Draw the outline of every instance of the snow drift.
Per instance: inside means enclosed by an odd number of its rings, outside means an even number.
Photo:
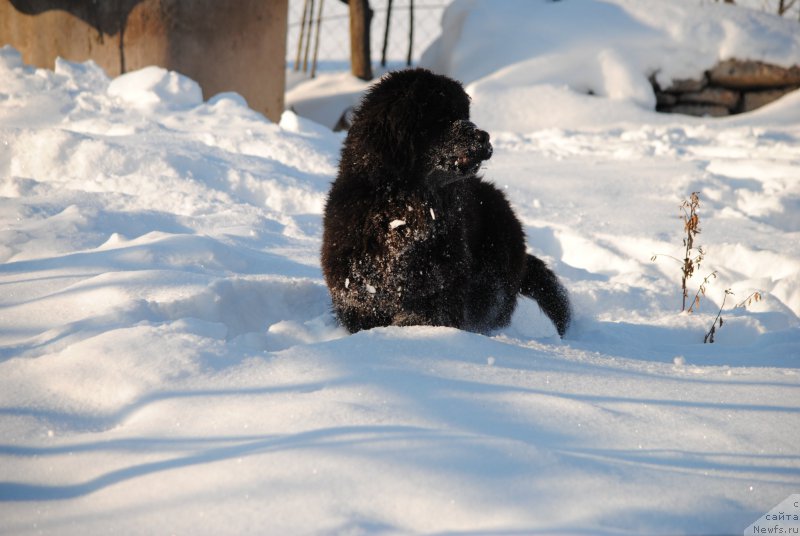
[[[465,77],[475,100],[475,120],[490,122],[495,152],[484,174],[509,193],[535,253],[549,260],[572,294],[578,312],[575,326],[562,342],[533,302],[523,300],[509,328],[486,336],[437,327],[381,328],[349,336],[334,323],[319,267],[320,215],[343,137],[289,112],[272,125],[233,93],[202,102],[193,80],[152,67],[110,81],[94,64],[58,61],[53,71],[28,67],[10,47],[0,50],[0,526],[5,534],[169,533],[550,533],[593,534],[738,533],[800,486],[798,368],[800,364],[800,183],[800,97],[793,95],[737,119],[711,120],[658,115],[648,110],[636,69],[665,52],[647,39],[673,43],[672,57],[725,55],[730,38],[713,41],[702,55],[673,28],[702,36],[708,4],[587,1],[498,3],[489,17],[485,2],[458,2],[444,20],[489,31],[465,32],[445,46],[452,75]],[[693,190],[700,193],[704,274],[718,272],[695,314],[680,314],[679,266],[653,253],[680,255],[682,230],[678,206]],[[529,34],[570,40],[551,49],[598,61],[608,90],[593,97],[578,92],[572,67],[566,80],[540,51],[494,41],[495,31],[523,26]],[[744,51],[771,50],[780,22],[749,12],[717,21]],[[729,287],[738,299],[727,302],[715,345],[701,343]],[[560,14],[575,5],[592,10],[592,26]],[[765,299],[744,309],[731,306],[756,289]],[[665,9],[672,14],[659,32],[650,29]],[[795,48],[783,49],[787,61],[799,62]],[[473,76],[457,66],[469,57]],[[547,78],[542,84],[515,64]]]

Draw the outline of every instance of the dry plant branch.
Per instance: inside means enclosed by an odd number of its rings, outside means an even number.
[[[701,284],[698,289],[691,304],[686,312],[692,313],[699,306],[701,294],[704,298],[706,294],[706,287],[711,281],[717,277],[717,271],[713,271],[706,276]]]
[[[721,314],[728,296],[729,295],[733,295],[732,289],[726,289],[725,292],[722,303],[716,317],[712,323],[710,330],[706,334],[704,338],[704,343],[714,343],[714,337],[716,333],[717,327],[721,328],[724,322]]]
[[[692,192],[689,200],[684,200],[680,206],[683,212],[684,228],[686,235],[683,241],[684,245],[684,256],[682,268],[682,288],[683,294],[682,311],[686,309],[686,299],[688,295],[686,282],[693,274],[695,269],[699,269],[703,256],[703,252],[701,247],[698,248],[698,255],[692,260],[691,255],[694,245],[694,239],[696,235],[700,233],[699,220],[697,209],[700,205],[698,192]]]
[[[700,266],[705,254],[701,246],[694,247],[695,236],[700,233],[698,209],[700,203],[698,192],[692,192],[689,199],[682,202],[680,206],[682,213],[682,219],[684,223],[684,231],[686,235],[683,239],[684,255],[682,260],[670,255],[656,254],[651,257],[652,262],[660,256],[668,257],[678,262],[681,266],[681,279],[682,301],[681,311],[686,311],[686,301],[688,297],[687,281]],[[708,276],[701,287],[702,295],[706,294],[704,286],[708,281]],[[690,312],[699,299],[699,292],[689,310]],[[716,277],[716,273],[712,274]]]
[[[749,306],[754,302],[758,302],[762,300],[764,295],[759,291],[754,291],[733,308],[745,308]]]
[[[730,289],[726,289],[722,303],[716,317],[713,322],[710,329],[706,334],[704,338],[704,343],[714,343],[714,339],[717,329],[722,327],[724,322],[723,320],[722,313],[726,300],[729,295],[733,296],[734,294]],[[760,291],[754,291],[743,300],[734,306],[734,309],[741,308],[745,308],[755,302],[757,302],[763,299],[763,297]]]

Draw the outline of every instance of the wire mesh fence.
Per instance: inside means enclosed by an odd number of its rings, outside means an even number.
[[[800,0],[734,0],[737,6],[747,7],[754,9],[781,16],[786,18],[800,21]]]
[[[287,42],[287,66],[310,72],[316,54],[317,70],[347,70],[350,58],[349,17],[348,5],[341,0],[289,0],[289,14]],[[373,12],[371,23],[371,59],[374,65],[380,64],[385,49],[386,64],[390,67],[405,65],[410,55],[412,64],[417,64],[422,53],[439,34],[442,13],[449,1],[432,0],[370,0],[369,4]],[[387,15],[390,16],[387,34]],[[309,12],[311,16],[311,25],[308,19]]]
[[[308,72],[316,55],[317,70],[347,70],[350,62],[349,9],[346,0],[289,0],[289,13],[287,43],[287,66]],[[409,55],[413,64],[418,63],[420,56],[440,33],[442,13],[451,0],[374,0],[369,0],[373,13],[371,24],[371,59],[374,66],[380,64],[385,49],[386,62],[391,69],[406,65]],[[785,18],[797,20],[800,16],[800,0],[735,0],[735,6],[759,10],[773,14],[781,13]],[[697,0],[700,4],[725,0]],[[390,18],[387,35],[387,14]],[[411,15],[413,5],[413,24]]]

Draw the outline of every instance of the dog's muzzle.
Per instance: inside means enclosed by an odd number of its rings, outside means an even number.
[[[488,160],[493,155],[493,147],[490,142],[490,137],[487,132],[479,129],[476,126],[472,125],[474,129],[474,136],[476,143],[475,151],[482,160]]]
[[[459,145],[461,148],[457,164],[459,168],[465,171],[479,168],[480,163],[491,158],[493,152],[493,148],[490,142],[490,137],[488,133],[478,128],[472,121],[460,120],[454,124],[455,138],[459,140]]]

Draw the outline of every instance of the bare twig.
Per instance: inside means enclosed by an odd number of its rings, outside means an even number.
[[[754,291],[733,308],[745,308],[749,306],[754,302],[758,302],[762,300],[764,295],[759,291]]]
[[[691,304],[686,312],[692,313],[699,306],[700,300],[700,295],[705,296],[706,292],[706,287],[711,281],[717,277],[717,271],[713,271],[706,276],[701,284],[698,289]]]
[[[710,329],[706,334],[704,338],[704,343],[714,343],[714,337],[716,333],[717,327],[722,327],[723,323],[723,319],[721,315],[723,309],[728,295],[733,295],[732,289],[726,289],[724,298],[716,317],[713,322]]]

